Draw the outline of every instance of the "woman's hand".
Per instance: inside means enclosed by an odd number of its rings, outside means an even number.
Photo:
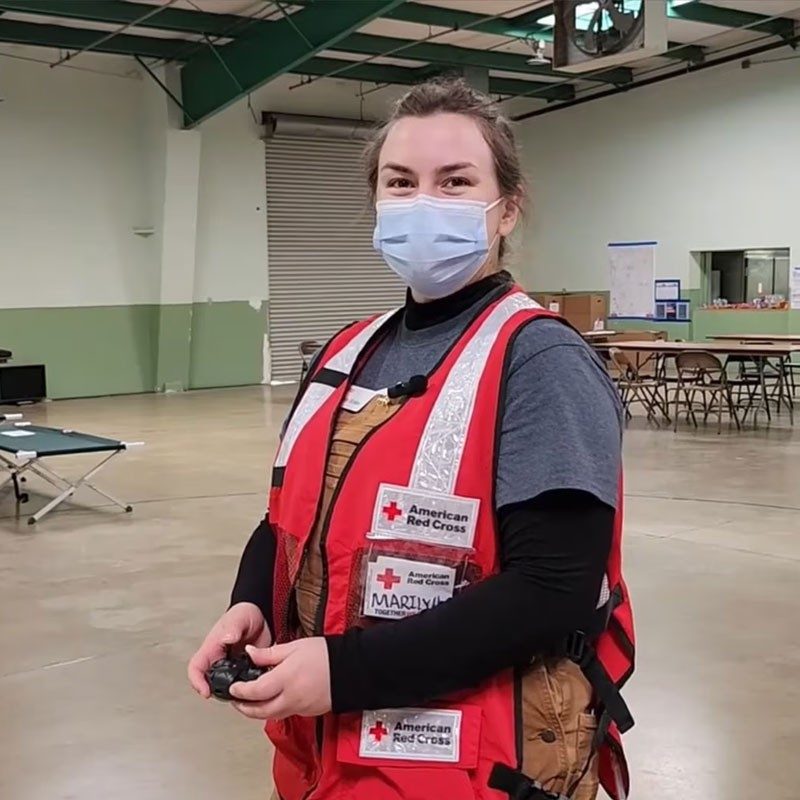
[[[272,641],[272,636],[260,609],[255,604],[243,602],[232,606],[214,625],[199,648],[190,660],[187,671],[190,683],[196,692],[205,698],[210,698],[210,689],[204,674],[214,661],[226,656],[230,647],[241,647],[248,644],[263,648],[268,647]]]
[[[310,717],[324,714],[331,710],[330,676],[327,643],[323,637],[311,637],[263,649],[247,647],[247,651],[255,665],[273,667],[270,671],[255,681],[234,683],[230,690],[231,695],[241,702],[234,701],[233,706],[244,716],[255,719],[281,719],[294,715]]]

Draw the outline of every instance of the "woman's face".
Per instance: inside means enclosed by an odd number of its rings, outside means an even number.
[[[441,198],[461,198],[492,203],[501,196],[495,171],[492,153],[477,122],[469,116],[451,113],[442,113],[426,117],[404,117],[395,122],[389,130],[379,156],[379,166],[376,196],[378,200],[413,198],[420,194]],[[518,203],[506,200],[487,212],[487,228],[489,240],[510,235],[519,217]]]

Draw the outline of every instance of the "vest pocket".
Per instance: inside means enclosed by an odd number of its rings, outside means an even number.
[[[337,758],[340,762],[382,769],[386,767],[397,768],[455,769],[468,770],[477,768],[482,712],[479,706],[459,705],[445,708],[421,708],[387,709],[340,715],[337,740]]]
[[[529,777],[540,783],[545,790],[556,793],[566,793],[579,781],[572,800],[590,800],[595,797],[597,789],[596,759],[592,753],[593,738],[597,727],[597,719],[589,711],[591,700],[591,690],[579,667],[570,661],[561,661],[556,664],[536,664],[522,678],[522,706],[524,735],[522,771]]]
[[[342,715],[338,718],[337,759],[342,765],[343,782],[352,787],[353,792],[342,796],[372,800],[475,800],[478,796],[474,787],[475,773],[478,763],[482,711],[479,706],[455,705],[447,708],[426,708],[389,709]]]

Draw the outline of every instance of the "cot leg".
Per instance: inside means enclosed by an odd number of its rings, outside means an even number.
[[[87,480],[81,482],[81,483],[108,500],[115,505],[128,512],[132,512],[132,506],[122,502],[93,484]]]
[[[28,519],[28,524],[30,525],[34,524],[63,502],[74,494],[75,490],[75,486],[70,486],[59,495],[34,514]]]

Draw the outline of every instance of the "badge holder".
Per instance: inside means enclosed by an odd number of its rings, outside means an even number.
[[[400,619],[429,609],[449,599],[482,577],[480,567],[471,560],[473,550],[401,540],[374,539],[354,554],[353,573],[357,580],[352,581],[347,611],[348,626],[366,627],[380,620]]]

